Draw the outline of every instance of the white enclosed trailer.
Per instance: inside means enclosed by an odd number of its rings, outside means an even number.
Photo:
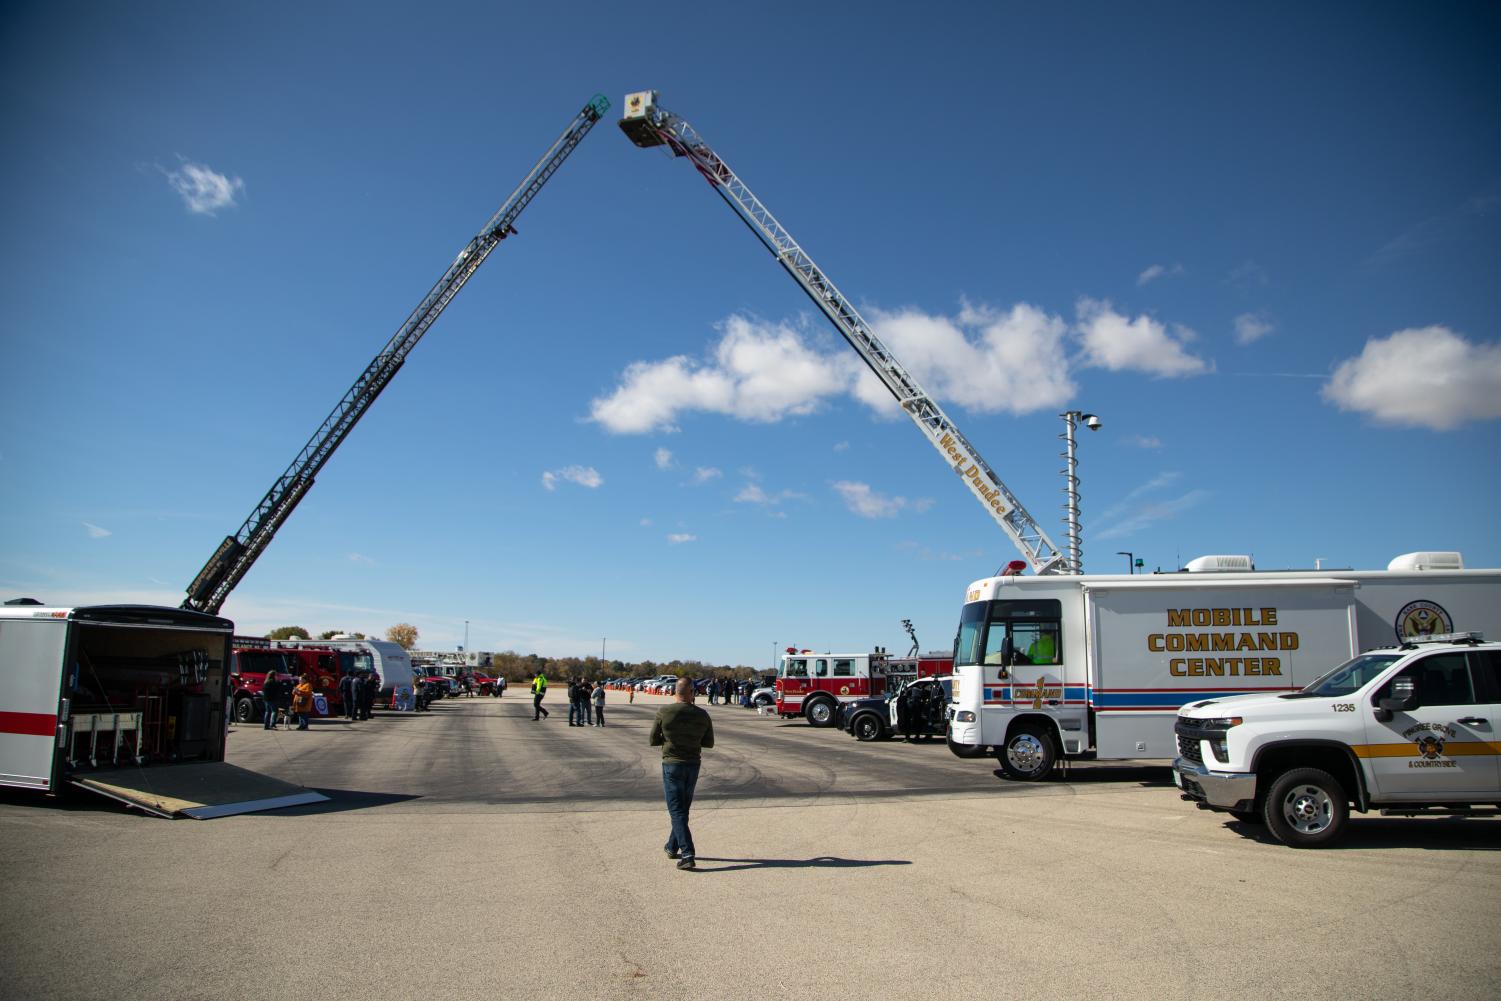
[[[72,784],[162,816],[188,815],[199,819],[321,801],[324,795],[226,764],[228,665],[233,622],[213,615],[157,606],[50,607],[24,599],[0,606],[0,784],[52,793]]]
[[[1296,690],[1362,650],[1385,646],[1414,635],[1476,630],[1501,636],[1501,570],[1464,570],[1458,553],[1419,553],[1396,558],[1385,571],[1254,571],[1246,557],[1204,557],[1179,574],[990,577],[969,585],[957,637],[949,744],[954,753],[967,758],[995,751],[1005,774],[1016,779],[1045,778],[1059,759],[1171,759],[1178,753],[1173,725],[1182,706],[1201,699]]]

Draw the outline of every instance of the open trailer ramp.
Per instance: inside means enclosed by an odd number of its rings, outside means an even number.
[[[69,776],[72,784],[162,817],[173,818],[180,815],[202,820],[326,801],[328,797],[295,784],[222,762],[202,762],[151,768],[126,767],[93,771]]]

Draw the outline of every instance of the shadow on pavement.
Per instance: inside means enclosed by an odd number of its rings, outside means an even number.
[[[829,856],[816,857],[811,859],[741,859],[698,856],[696,860],[699,865],[695,872],[725,872],[741,870],[780,868],[853,868],[912,864],[911,860],[867,860],[847,859]],[[710,868],[702,867],[704,862],[731,863]]]
[[[1316,851],[1328,851],[1386,849],[1417,849],[1433,851],[1501,851],[1501,820],[1485,817],[1451,817],[1403,818],[1363,817],[1352,812],[1344,836],[1334,844]],[[1240,822],[1225,816],[1225,827],[1248,840],[1271,846],[1282,847],[1281,843],[1261,824]]]
[[[1004,782],[1015,785],[1044,786],[1049,784],[1094,785],[1109,783],[1130,783],[1140,787],[1168,787],[1174,785],[1170,766],[1114,766],[1110,765],[1082,767],[1076,764],[1069,767],[1057,770],[1051,778],[1035,782],[1012,782],[1000,768],[992,770],[993,775]]]

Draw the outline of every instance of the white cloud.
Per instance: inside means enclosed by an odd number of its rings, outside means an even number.
[[[95,539],[105,538],[113,534],[111,531],[102,527],[86,522],[82,522],[83,527],[85,528],[90,538]]]
[[[182,198],[187,209],[192,213],[213,216],[220,209],[236,206],[236,194],[244,190],[244,181],[238,177],[231,178],[215,171],[205,165],[183,159],[180,169],[173,171],[164,171],[169,184]]]
[[[762,323],[734,315],[722,324],[723,334],[709,361],[701,363],[680,355],[660,362],[636,362],[628,366],[619,387],[591,403],[591,418],[617,434],[675,430],[675,420],[684,410],[717,413],[743,420],[767,423],[815,411],[825,397],[840,391],[850,381],[856,359],[842,355],[823,356],[808,347],[792,327]]]
[[[547,471],[542,474],[542,484],[549,491],[555,490],[559,481],[571,482],[590,489],[598,488],[603,482],[603,478],[594,468],[574,465],[555,471]]]
[[[773,494],[765,491],[758,483],[747,483],[732,500],[738,503],[747,503],[768,506],[778,505],[787,500],[804,499],[806,495],[790,489],[784,489]]]
[[[841,452],[848,451],[850,444],[848,441],[839,441],[832,446],[832,450],[836,452]]]
[[[375,565],[375,560],[369,557],[359,553],[350,553],[347,558],[352,562],[367,565]]]
[[[653,521],[650,517],[645,517],[639,520],[639,525],[643,527],[649,527],[653,525]]]
[[[1022,302],[1005,311],[965,303],[957,317],[934,316],[910,309],[891,312],[871,310],[873,328],[904,366],[941,402],[952,402],[973,412],[1023,414],[1064,404],[1075,392],[1065,352],[1066,321]],[[891,395],[864,366],[856,393],[865,403],[895,409]]]
[[[1501,343],[1474,343],[1442,325],[1398,331],[1385,338],[1369,338],[1360,355],[1342,362],[1322,389],[1322,397],[1342,409],[1365,413],[1382,423],[1450,430],[1469,421],[1501,418]]]
[[[1180,264],[1175,264],[1170,267],[1159,264],[1153,264],[1140,273],[1137,280],[1137,286],[1142,287],[1153,281],[1166,276],[1174,276],[1182,274],[1185,268]]]
[[[659,470],[666,470],[672,467],[673,463],[673,453],[669,450],[665,448],[659,448],[655,450],[654,459],[656,466]]]
[[[715,479],[722,477],[723,473],[720,469],[713,467],[697,467],[694,472],[692,479],[693,485],[701,485]]]
[[[1135,434],[1124,437],[1123,441],[1127,444],[1146,449],[1160,449],[1163,444],[1160,438],[1153,436]]]
[[[1133,510],[1119,522],[1092,534],[1094,539],[1103,540],[1125,537],[1142,530],[1159,521],[1168,520],[1200,504],[1211,496],[1207,490],[1194,489],[1178,497],[1163,501],[1147,503]]]
[[[1237,345],[1248,345],[1260,339],[1270,333],[1275,329],[1273,324],[1263,314],[1253,313],[1244,313],[1237,316],[1234,321]]]
[[[697,536],[685,533],[673,533],[666,537],[669,544],[676,545],[697,541]]]
[[[1169,471],[1160,474],[1131,490],[1122,498],[1090,522],[1103,526],[1095,531],[1086,531],[1086,538],[1105,540],[1127,536],[1142,530],[1159,521],[1169,520],[1207,500],[1212,495],[1204,489],[1192,489],[1176,497],[1165,500],[1153,500],[1148,497],[1172,486],[1182,478],[1182,473]]]
[[[1163,324],[1145,315],[1130,319],[1113,309],[1110,303],[1084,298],[1079,301],[1077,331],[1081,339],[1084,364],[1113,371],[1132,370],[1163,377],[1197,375],[1209,371],[1209,366],[1201,359],[1185,351],[1182,343],[1193,338],[1193,332],[1178,326],[1171,335]]]
[[[1076,324],[1024,302],[1007,309],[964,303],[956,316],[930,314],[915,309],[867,310],[875,332],[918,382],[942,404],[953,404],[972,412],[1025,414],[1065,405],[1076,391],[1071,370],[1079,364],[1165,376],[1193,375],[1212,370],[1210,365],[1185,349],[1194,332],[1180,326],[1171,329],[1146,315],[1128,319],[1105,302],[1080,299]],[[590,418],[615,434],[674,430],[685,413],[713,413],[751,422],[772,422],[817,411],[830,399],[850,395],[884,417],[899,417],[902,412],[882,382],[842,344],[823,351],[792,326],[732,316],[720,325],[721,334],[703,361],[681,356],[629,364],[614,389],[590,402]],[[1082,347],[1078,358],[1069,358],[1073,338]],[[669,452],[658,450],[659,466]]]
[[[919,511],[927,510],[932,504],[931,500],[923,499],[913,502],[904,497],[898,496],[889,497],[874,490],[867,484],[853,481],[838,481],[831,485],[841,495],[850,511],[862,517],[874,519],[895,517],[902,510],[909,507]]]

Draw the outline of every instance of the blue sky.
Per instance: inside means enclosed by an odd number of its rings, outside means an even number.
[[[588,98],[602,91],[614,106],[438,322],[223,609],[250,633],[286,624],[380,632],[399,620],[418,625],[424,646],[485,649],[768,664],[776,646],[905,648],[899,619],[912,618],[925,648],[949,645],[965,585],[1017,556],[1009,541],[912,426],[862,387],[853,353],[689,166],[631,145],[613,124],[625,92],[654,87],[738,171],[923,382],[1057,543],[1063,545],[1060,411],[1094,411],[1105,425],[1079,442],[1085,570],[1121,572],[1127,550],[1166,570],[1204,553],[1251,553],[1260,567],[1381,566],[1403,551],[1455,548],[1471,566],[1501,567],[1494,504],[1501,464],[1501,137],[1495,5],[1317,4],[994,5],[763,5],[568,5],[519,11],[487,4],[280,4],[245,7],[12,3],[0,19],[4,144],[0,407],[0,591],[62,603],[129,599],[173,604],[222,537],[234,531],[384,341]]]

